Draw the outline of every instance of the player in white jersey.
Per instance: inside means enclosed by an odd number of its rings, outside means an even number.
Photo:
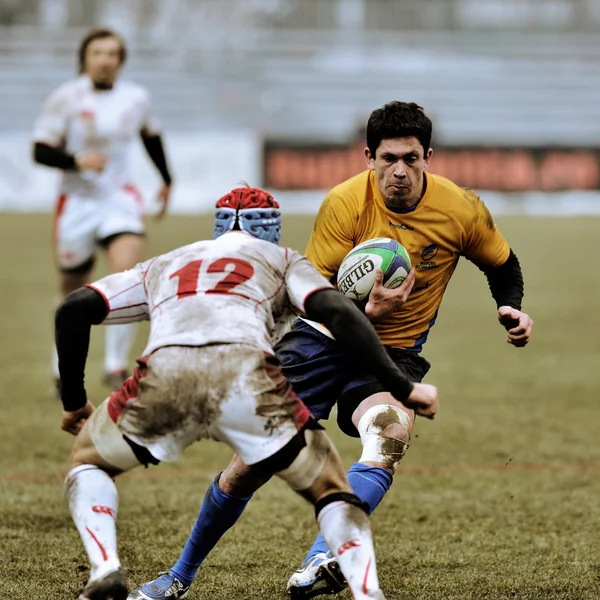
[[[97,246],[105,247],[111,272],[118,272],[132,267],[142,259],[144,228],[141,197],[131,180],[129,155],[133,141],[140,136],[164,183],[159,195],[162,205],[160,216],[165,212],[170,193],[171,179],[161,139],[159,126],[151,112],[148,92],[137,84],[117,79],[126,57],[126,50],[123,40],[111,30],[97,29],[91,31],[82,41],[79,52],[80,77],[57,88],[47,100],[35,125],[34,136],[34,157],[37,163],[63,170],[54,223],[54,241],[56,262],[60,272],[60,289],[62,297],[89,281]],[[107,331],[106,338],[105,367],[106,381],[115,389],[125,380],[128,356],[135,334],[134,325],[125,324]],[[58,368],[55,359],[54,372],[58,384]]]
[[[91,562],[90,580],[80,595],[81,600],[125,600],[128,591],[116,550],[117,492],[112,477],[139,465],[177,459],[186,447],[204,437],[226,442],[264,481],[275,473],[314,505],[320,527],[347,580],[356,600],[384,599],[379,586],[368,518],[364,508],[349,488],[339,457],[326,434],[311,416],[283,376],[272,348],[298,313],[325,324],[348,351],[360,357],[398,398],[431,419],[438,409],[435,387],[410,383],[390,359],[366,317],[351,301],[335,291],[306,259],[291,249],[278,247],[280,216],[277,203],[264,190],[240,187],[217,202],[215,240],[194,243],[147,261],[128,271],[111,275],[69,295],[56,312],[56,333],[64,409],[61,428],[77,435],[65,484],[68,504]],[[87,400],[84,385],[84,371],[92,324],[129,322],[145,319],[151,323],[148,345],[133,375],[96,410]]]

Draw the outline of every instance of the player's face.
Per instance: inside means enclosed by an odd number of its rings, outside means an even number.
[[[104,86],[112,86],[118,75],[121,65],[121,44],[119,40],[113,37],[108,37],[94,40],[88,45],[85,56],[85,73],[89,75],[95,84],[100,84]]]
[[[428,168],[432,152],[430,148],[426,153],[416,137],[407,137],[386,139],[382,140],[376,151],[376,155],[372,156],[368,148],[365,149],[368,167],[374,170],[379,191],[385,203],[391,208],[406,208],[414,205],[422,198],[423,191],[424,171]]]

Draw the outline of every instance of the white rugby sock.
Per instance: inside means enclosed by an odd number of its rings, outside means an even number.
[[[356,506],[342,501],[337,501],[325,506],[318,515],[318,520],[321,532],[332,553],[336,558],[351,590],[354,600],[384,600],[384,596],[380,589],[377,574],[374,549],[368,517],[364,511]]]
[[[105,346],[105,360],[104,364],[105,372],[109,373],[126,369],[128,365],[129,356],[136,334],[136,323],[127,323],[129,324],[111,325],[106,327]]]
[[[79,532],[89,558],[91,567],[90,574],[90,581],[99,579],[120,568],[120,562],[117,554],[116,521],[118,502],[118,496],[116,487],[111,477],[96,466],[90,465],[83,465],[74,468],[68,473],[65,479],[65,496],[75,524]]]

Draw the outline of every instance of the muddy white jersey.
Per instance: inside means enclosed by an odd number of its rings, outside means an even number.
[[[164,346],[198,346],[223,343],[247,343],[270,353],[297,314],[304,314],[304,302],[314,291],[333,287],[307,260],[294,250],[263,241],[241,232],[230,232],[213,241],[202,241],[183,247],[140,264],[131,270],[105,277],[90,286],[104,296],[108,311],[104,324],[150,320],[150,335],[144,355]]]
[[[64,171],[62,177],[61,192],[79,195],[102,197],[131,183],[129,157],[132,143],[143,130],[151,134],[159,134],[159,126],[151,112],[148,92],[139,85],[126,81],[117,81],[111,90],[94,90],[90,77],[83,75],[74,80],[64,84],[54,91],[46,101],[41,114],[36,121],[34,129],[34,140],[58,147],[73,155],[89,152],[103,153],[108,159],[102,174],[91,171]]]

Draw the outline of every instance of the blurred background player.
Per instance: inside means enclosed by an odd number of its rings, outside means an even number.
[[[240,187],[217,202],[215,240],[190,244],[71,293],[56,311],[56,338],[62,384],[63,429],[77,436],[65,485],[68,504],[92,565],[89,581],[80,596],[82,600],[124,600],[128,590],[117,553],[116,529],[117,493],[112,477],[140,465],[177,459],[185,448],[202,438],[212,438],[232,446],[246,464],[253,465],[264,480],[276,472],[289,486],[313,504],[322,531],[339,563],[356,600],[382,600],[366,508],[350,490],[339,458],[327,435],[309,414],[282,375],[272,348],[294,314],[304,314],[325,323],[347,350],[362,361],[397,398],[432,419],[437,411],[437,393],[432,386],[413,385],[389,357],[369,322],[350,300],[337,293],[307,260],[290,248],[278,248],[280,221],[279,205],[261,189]],[[96,410],[87,400],[83,379],[92,325],[115,320],[151,320],[151,337],[132,377]]]
[[[93,29],[81,41],[78,54],[80,76],[56,89],[46,101],[34,128],[34,158],[37,163],[63,170],[56,210],[54,237],[56,261],[60,274],[60,292],[63,298],[89,280],[98,246],[106,250],[110,272],[118,272],[132,267],[142,259],[144,230],[142,198],[131,182],[129,155],[133,141],[140,135],[149,156],[162,176],[163,185],[158,195],[161,205],[159,219],[166,213],[172,181],[169,171],[158,124],[151,111],[148,92],[139,85],[118,79],[127,54],[124,42],[118,34],[108,29]],[[134,324],[116,324],[107,329],[104,366],[106,383],[115,389],[127,378],[126,364],[135,335]],[[59,385],[57,362],[54,354],[53,367],[56,384]]]
[[[369,169],[330,190],[321,207],[305,255],[328,280],[334,281],[343,258],[355,246],[371,238],[390,237],[404,244],[414,268],[400,287],[392,291],[382,286],[380,276],[363,311],[373,323],[392,360],[410,380],[420,382],[431,366],[420,354],[435,319],[447,285],[461,255],[483,270],[498,308],[497,318],[508,331],[508,343],[521,348],[529,342],[534,322],[521,309],[523,282],[519,261],[496,226],[487,208],[471,190],[460,188],[446,178],[426,173],[432,154],[431,144],[432,122],[415,103],[392,102],[372,112],[367,125],[365,155]],[[347,477],[353,490],[373,512],[391,486],[396,469],[408,448],[415,417],[414,411],[398,400],[359,362],[347,357],[341,345],[320,324],[299,319],[275,349],[286,377],[316,419],[326,419],[336,402],[338,425],[345,434],[362,439],[362,456],[351,467]],[[226,497],[209,507],[206,497],[181,557],[168,573],[139,588],[137,598],[173,599],[182,597],[168,591],[174,582],[186,590],[213,544],[236,520],[262,480],[236,457],[217,481]],[[295,599],[340,592],[346,586],[335,557],[330,552],[324,539],[319,536],[306,556],[305,561],[288,582],[288,593]]]

